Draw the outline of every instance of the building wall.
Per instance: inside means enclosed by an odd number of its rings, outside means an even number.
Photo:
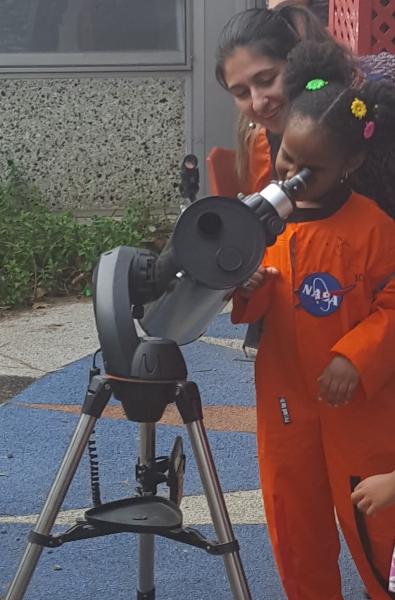
[[[81,69],[62,71],[57,76],[56,68],[14,69],[0,66],[0,176],[4,171],[7,160],[12,159],[30,179],[38,185],[48,206],[56,210],[71,209],[77,213],[110,212],[131,202],[164,207],[171,212],[179,209],[179,168],[185,154],[192,152],[199,158],[201,196],[208,192],[205,169],[205,158],[213,146],[233,147],[236,118],[232,97],[219,86],[215,79],[215,55],[218,35],[224,24],[234,13],[265,2],[262,0],[188,0],[191,10],[191,30],[188,37],[187,65],[169,72],[169,66],[153,71],[105,67],[94,73]],[[3,41],[8,38],[4,23],[4,11],[29,6],[34,13],[37,0],[19,0],[0,9],[0,36]],[[20,21],[21,32],[33,28],[25,9],[26,22]]]
[[[179,166],[185,152],[185,83],[182,77],[160,75],[125,78],[4,79],[1,83],[0,92],[1,117],[0,122],[0,171],[5,169],[7,160],[12,159],[27,177],[38,185],[50,209],[71,209],[77,212],[98,212],[125,206],[130,202],[169,207],[179,204],[177,191]]]

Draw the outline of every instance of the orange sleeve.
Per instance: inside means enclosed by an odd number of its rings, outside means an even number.
[[[231,320],[233,324],[242,323],[254,323],[264,316],[270,307],[273,287],[273,282],[268,282],[259,289],[247,300],[244,298],[236,291],[233,297],[233,306],[231,316]]]
[[[370,315],[339,340],[331,350],[335,353],[345,356],[351,361],[359,373],[366,395],[372,397],[395,376],[395,223],[383,214],[382,222],[377,224],[370,238],[365,241],[368,249],[367,256],[367,276],[374,293]]]
[[[272,166],[270,145],[264,128],[261,128],[255,136],[253,136],[249,150],[249,158],[248,175],[246,184],[246,188],[249,193],[260,191],[267,185],[272,178]]]

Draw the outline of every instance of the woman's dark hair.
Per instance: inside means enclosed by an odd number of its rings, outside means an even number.
[[[286,60],[289,53],[301,40],[307,39],[319,42],[328,41],[332,38],[318,18],[306,8],[300,6],[286,5],[279,9],[249,9],[235,15],[230,19],[223,29],[219,37],[217,51],[216,78],[223,87],[227,87],[224,74],[224,67],[226,59],[231,56],[235,49],[241,47],[247,47],[259,55],[266,56],[280,60]]]
[[[302,4],[318,17],[323,24],[328,25],[329,13],[329,0],[305,0]],[[282,8],[284,6],[292,6],[301,4],[301,0],[284,0],[276,5],[276,9]]]
[[[355,85],[352,59],[346,61],[342,49],[332,44],[317,44],[313,42],[301,42],[289,55],[284,76],[285,91],[291,102],[289,118],[298,115],[311,118],[325,127],[337,145],[347,153],[366,152],[366,158],[364,163],[351,182],[354,189],[374,199],[388,213],[395,218],[395,142],[394,138],[395,126],[395,85],[386,81],[366,81],[358,86]],[[326,85],[310,91],[306,85],[313,80],[322,80]],[[353,105],[355,100],[361,102]]]

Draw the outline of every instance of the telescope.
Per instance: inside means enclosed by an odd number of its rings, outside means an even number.
[[[171,340],[178,345],[185,345],[199,338],[206,330],[210,322],[228,303],[235,289],[246,281],[259,267],[267,247],[273,244],[285,227],[286,220],[295,208],[295,200],[305,191],[311,172],[304,169],[291,179],[284,182],[272,182],[260,192],[239,200],[216,196],[203,198],[192,203],[181,213],[170,239],[159,256],[146,250],[122,246],[102,255],[95,273],[94,282],[95,316],[106,372],[122,377],[137,376],[133,364],[136,349],[140,342],[131,316],[137,319],[147,336]]]
[[[203,421],[203,412],[199,391],[195,383],[187,380],[187,368],[179,346],[190,343],[204,333],[210,322],[227,303],[236,288],[245,282],[259,267],[266,249],[285,228],[286,220],[294,209],[296,200],[305,190],[311,175],[307,168],[286,182],[273,181],[260,192],[246,197],[242,200],[222,197],[209,197],[192,201],[182,212],[166,245],[159,256],[145,249],[122,246],[101,255],[94,274],[94,311],[105,371],[103,376],[96,367],[92,369],[78,424],[36,524],[29,534],[27,546],[4,600],[22,600],[44,547],[55,548],[69,542],[125,532],[139,535],[139,573],[137,591],[137,600],[155,600],[154,563],[154,538],[158,535],[182,543],[191,545],[223,558],[234,600],[252,600],[214,463]],[[137,495],[101,504],[96,461],[95,482],[92,476],[93,506],[67,531],[54,535],[51,531],[85,449],[91,442],[95,426],[112,395],[120,402],[128,419],[140,423],[139,457],[136,467]],[[176,438],[170,457],[155,457],[155,427],[169,403],[175,403],[187,430],[212,519],[217,540],[210,540],[193,528],[183,526],[181,504],[185,461],[181,436]],[[197,183],[196,173],[184,177],[184,192],[193,199]],[[169,487],[168,498],[157,495],[157,487],[163,484]],[[140,336],[135,323],[137,319],[146,335]],[[195,170],[198,163],[187,161]]]

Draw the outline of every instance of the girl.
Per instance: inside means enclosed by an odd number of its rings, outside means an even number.
[[[352,501],[357,507],[362,512],[369,516],[373,516],[378,511],[395,504],[395,471],[385,474],[375,475],[367,478],[357,485],[351,496]],[[395,546],[394,548],[390,571],[388,591],[395,592]]]
[[[354,491],[351,496],[352,502],[357,505],[358,509],[365,513],[366,515],[371,516],[375,515],[377,511],[381,510],[395,503],[395,471],[389,473],[371,476],[364,480],[356,486]]]
[[[261,269],[234,295],[233,322],[254,322],[264,315],[265,327],[260,341],[256,364],[258,451],[262,487],[269,530],[280,575],[289,600],[343,600],[338,564],[339,544],[334,507],[351,552],[370,595],[375,600],[387,600],[389,592],[376,577],[376,572],[387,578],[392,551],[395,526],[395,507],[369,524],[368,532],[375,562],[373,570],[359,538],[350,497],[350,479],[390,470],[395,463],[393,436],[395,380],[393,353],[395,336],[395,224],[375,203],[350,190],[350,176],[379,149],[384,155],[395,130],[395,88],[378,82],[365,83],[358,91],[347,85],[349,65],[334,45],[302,42],[291,53],[283,77],[291,104],[276,162],[276,170],[280,179],[288,179],[306,166],[313,174],[309,188],[274,246],[268,248]]]

